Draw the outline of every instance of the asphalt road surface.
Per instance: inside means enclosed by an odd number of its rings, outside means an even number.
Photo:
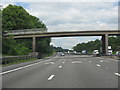
[[[118,72],[118,60],[110,59],[99,57],[88,56],[80,55],[67,55],[63,56],[57,55],[56,56],[44,61],[41,61],[31,65],[24,67],[19,68],[9,71],[4,72],[2,76],[2,84],[3,88],[118,88],[118,79],[120,76],[120,75]]]

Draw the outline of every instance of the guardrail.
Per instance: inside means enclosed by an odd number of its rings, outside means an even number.
[[[4,57],[0,57],[0,61],[1,59],[2,61],[3,66],[5,64],[11,63],[17,61],[24,60],[37,59],[37,55],[29,56],[31,55],[25,55],[21,56],[10,56]]]

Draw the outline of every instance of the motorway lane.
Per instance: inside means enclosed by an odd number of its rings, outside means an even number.
[[[32,66],[31,67],[20,70],[10,73],[6,74],[2,76],[3,80],[3,88],[27,88],[25,87],[30,88],[38,88],[42,87],[47,84],[48,80],[47,79],[50,75],[56,71],[58,67],[61,62],[62,59],[58,58],[53,58],[51,61],[51,59],[48,61],[44,61],[39,64]]]
[[[118,72],[118,63],[120,63],[118,60],[106,58],[98,57],[94,57],[96,58],[92,57],[86,60],[90,61],[96,65],[100,65],[101,68],[109,72],[114,73]]]
[[[117,72],[116,64],[119,62],[115,61],[114,62],[116,63],[113,63],[113,61],[105,63],[104,64],[100,62],[101,60],[101,58],[91,57],[93,56],[86,56],[72,55],[60,56],[58,55],[46,61],[44,61],[36,65],[20,70],[3,75],[3,88],[118,88],[118,77],[120,76],[115,75],[115,72]],[[106,67],[112,67],[115,69],[107,69],[106,71]],[[108,60],[106,59],[102,59],[104,61]],[[98,63],[98,67],[97,65]]]
[[[117,82],[118,84],[117,80],[118,81],[115,75],[110,73],[105,73],[107,72],[102,69],[98,67],[97,67],[91,63],[86,62],[86,60],[84,63],[84,59],[78,60],[80,59],[77,59],[73,61],[72,59],[68,59],[68,62],[67,63],[63,65],[63,69],[62,67],[61,70],[57,73],[55,78],[53,79],[49,85],[47,85],[48,89],[49,87],[58,88],[69,88],[67,87],[72,88],[102,88],[100,87],[105,88],[113,88],[117,87]]]

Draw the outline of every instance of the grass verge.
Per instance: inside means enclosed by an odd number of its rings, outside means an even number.
[[[26,60],[21,60],[15,61],[2,65],[3,66],[7,66],[17,64],[21,63],[26,62],[37,60],[38,59],[28,59]]]

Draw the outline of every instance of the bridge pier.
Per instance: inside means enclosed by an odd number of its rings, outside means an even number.
[[[37,39],[38,38],[34,37],[32,39],[32,46],[33,52],[37,52]]]
[[[102,36],[102,54],[107,55],[108,55],[108,34],[106,34]]]
[[[32,47],[33,51],[32,54],[37,56],[38,59],[41,59],[42,57],[41,53],[39,52],[38,51],[38,38],[36,37],[32,37]]]

